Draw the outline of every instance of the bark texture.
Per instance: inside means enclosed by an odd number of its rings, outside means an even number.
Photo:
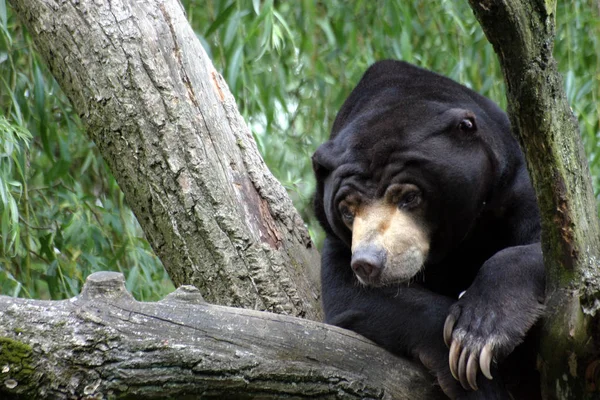
[[[86,126],[87,133],[96,144],[118,182],[149,240],[176,285],[192,284],[198,287],[208,302],[288,314],[321,320],[318,280],[319,259],[301,219],[283,188],[267,169],[223,79],[216,71],[188,23],[181,6],[177,0],[153,0],[141,2],[133,0],[68,1],[62,0],[10,0],[14,9],[31,34],[39,51]]]
[[[432,377],[420,367],[392,355],[357,334],[335,327],[283,315],[205,304],[197,289],[185,285],[159,303],[136,302],[126,290],[122,275],[111,272],[100,272],[89,276],[81,295],[65,301],[37,301],[0,296],[0,398],[41,399],[81,399],[124,398],[147,399],[186,398],[243,399],[249,398],[396,399],[424,400],[444,398],[434,386]]]
[[[519,139],[525,153],[541,211],[543,236],[542,242],[547,273],[547,315],[543,324],[543,333],[539,364],[542,375],[542,389],[546,399],[590,399],[600,397],[600,333],[598,319],[600,304],[600,232],[589,170],[580,137],[577,122],[568,104],[552,52],[555,35],[555,0],[470,0],[471,6],[500,59],[507,87],[508,105],[514,132]]]

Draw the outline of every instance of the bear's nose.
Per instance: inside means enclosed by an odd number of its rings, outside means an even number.
[[[369,247],[356,249],[353,253],[351,262],[351,266],[354,272],[363,283],[375,282],[380,276],[385,264],[385,252],[370,245]]]

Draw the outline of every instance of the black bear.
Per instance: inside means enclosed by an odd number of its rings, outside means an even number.
[[[317,184],[314,204],[316,214],[327,235],[322,253],[322,298],[327,322],[359,333],[394,353],[414,357],[434,373],[442,389],[451,399],[536,399],[539,395],[535,369],[535,335],[532,329],[542,313],[545,293],[545,276],[540,241],[539,211],[520,147],[512,135],[507,115],[490,100],[447,78],[404,62],[385,60],[371,66],[343,105],[334,122],[330,139],[319,147],[312,158]]]

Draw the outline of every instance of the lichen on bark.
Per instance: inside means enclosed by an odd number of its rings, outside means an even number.
[[[0,337],[0,384],[11,390],[20,384],[31,385],[31,376],[34,371],[32,364],[32,347],[29,345],[18,340],[7,337]],[[18,337],[19,332],[16,332]]]

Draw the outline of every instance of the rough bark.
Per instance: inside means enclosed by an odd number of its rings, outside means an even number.
[[[600,387],[600,358],[598,312],[600,306],[600,232],[589,170],[579,134],[578,126],[566,99],[561,78],[552,54],[555,31],[555,14],[556,2],[551,0],[470,0],[471,6],[500,59],[507,87],[508,109],[513,127],[526,155],[529,169],[537,195],[542,217],[544,259],[547,271],[547,315],[543,324],[543,333],[539,364],[542,375],[542,389],[546,399],[580,399],[597,398]]]
[[[176,285],[192,284],[198,287],[208,302],[283,313],[320,320],[318,277],[318,255],[299,216],[282,186],[268,171],[225,83],[214,67],[186,20],[182,6],[175,0],[133,1],[129,0],[76,1],[51,0],[10,0],[14,9],[31,34],[40,53],[81,118],[91,139],[95,142],[114,175],[150,242]]]
[[[81,295],[65,301],[37,301],[0,296],[0,398],[42,399],[109,398],[161,399],[170,398],[261,398],[398,399],[425,400],[443,398],[426,371],[412,363],[395,357],[357,334],[331,326],[294,317],[206,304],[193,286],[182,287],[159,303],[136,302],[126,290],[122,275],[110,271],[90,275]]]

